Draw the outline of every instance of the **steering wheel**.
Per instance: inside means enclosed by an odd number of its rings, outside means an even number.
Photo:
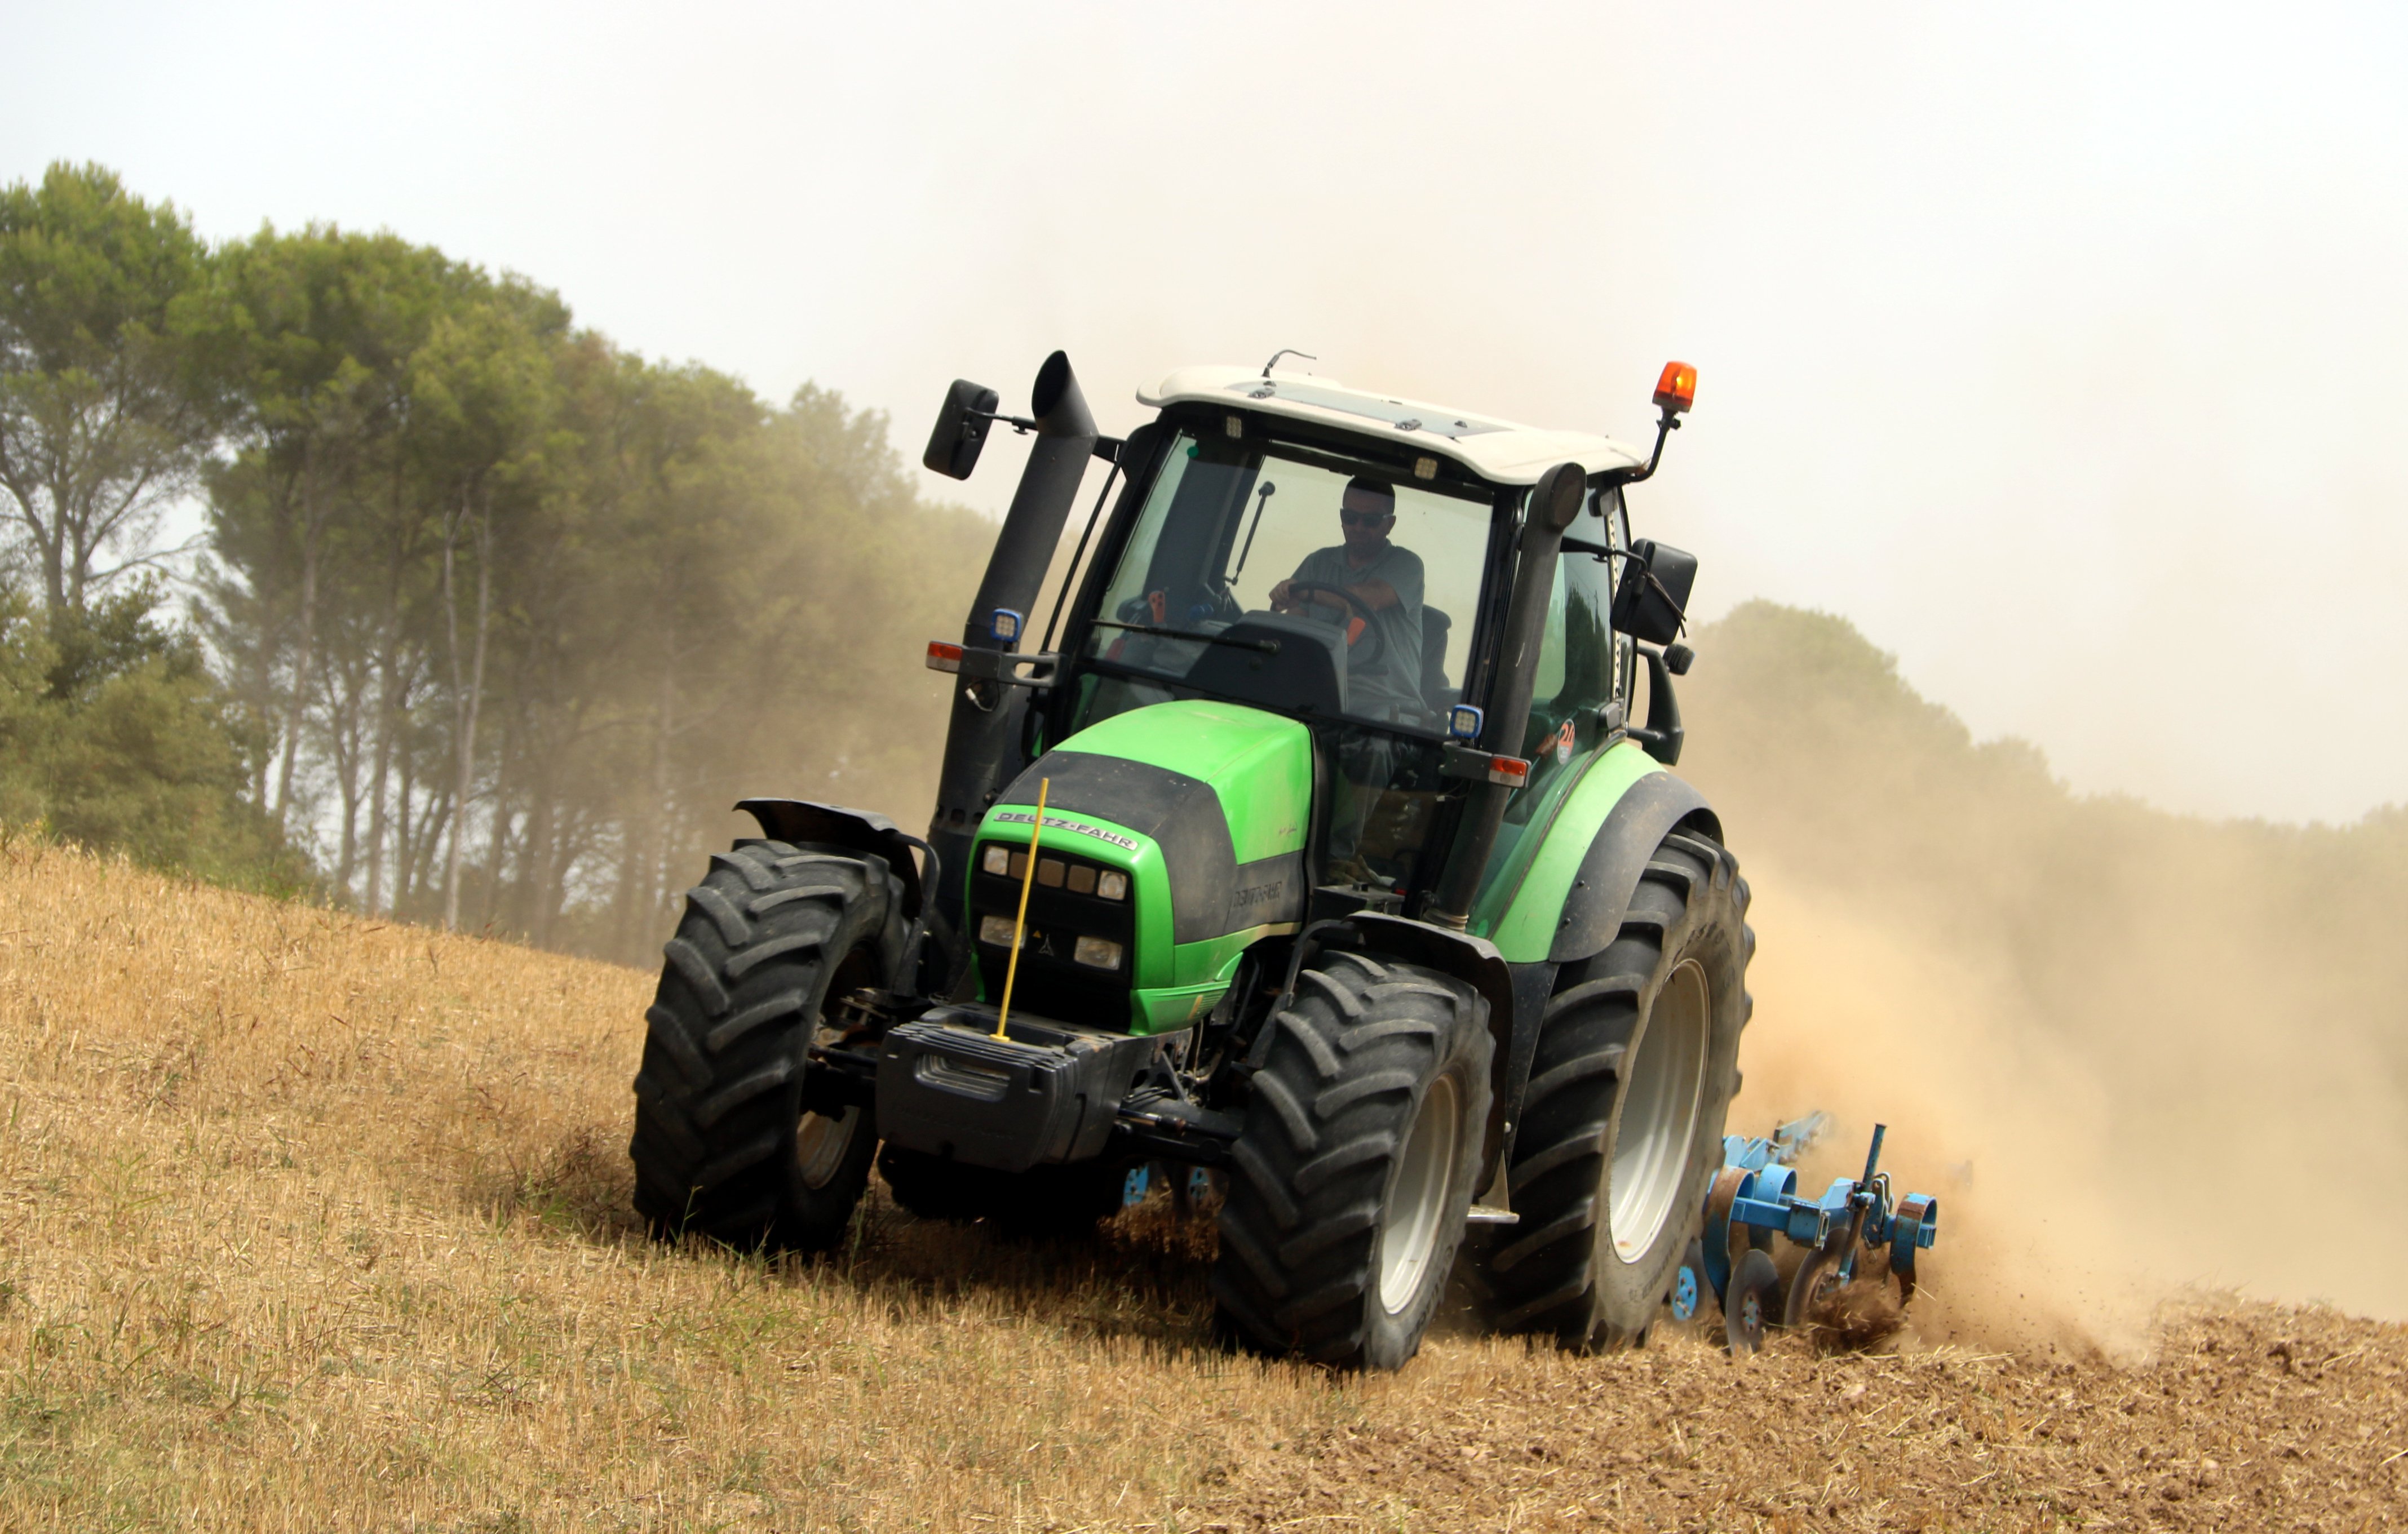
[[[1292,581],[1287,584],[1290,597],[1312,592],[1324,593],[1338,598],[1351,615],[1344,624],[1350,667],[1362,667],[1377,661],[1383,653],[1383,644],[1380,630],[1372,621],[1373,609],[1346,588],[1333,583]]]

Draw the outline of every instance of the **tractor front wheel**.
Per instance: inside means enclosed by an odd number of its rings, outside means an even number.
[[[698,1233],[740,1249],[815,1253],[840,1241],[867,1183],[877,1139],[869,1112],[855,1107],[834,1118],[802,1109],[803,1074],[826,999],[882,981],[901,943],[899,883],[882,860],[774,841],[748,841],[715,858],[708,880],[692,890],[677,935],[669,940],[635,1089],[635,1206],[657,1237]]]
[[[1349,1368],[1397,1369],[1413,1355],[1442,1297],[1465,1226],[1490,1097],[1491,1041],[1475,992],[1459,981],[1434,971],[1352,952],[1332,951],[1299,972],[1292,1003],[1263,1025],[1272,1031],[1228,1165],[1212,1284],[1223,1331],[1257,1349]]]

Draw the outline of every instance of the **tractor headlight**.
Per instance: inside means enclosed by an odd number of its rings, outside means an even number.
[[[1121,966],[1123,944],[1113,940],[1089,936],[1082,936],[1077,939],[1074,954],[1077,963],[1097,968],[1115,969]]]
[[[1096,888],[1096,895],[1102,898],[1115,901],[1126,899],[1128,892],[1128,879],[1126,873],[1119,870],[1104,870],[1098,876]]]
[[[997,914],[988,914],[983,917],[980,925],[980,941],[1009,949],[1013,944],[1014,924],[1011,918]]]
[[[986,873],[1000,876],[1008,874],[1010,863],[1010,849],[1005,843],[991,842],[983,849],[982,856],[982,867]]]

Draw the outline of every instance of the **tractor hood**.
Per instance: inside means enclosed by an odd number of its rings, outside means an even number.
[[[1181,1025],[1226,986],[1239,953],[1270,929],[1303,919],[1308,884],[1304,841],[1312,820],[1312,737],[1300,723],[1238,703],[1177,701],[1131,710],[1072,735],[1003,788],[978,828],[978,858],[992,842],[1025,848],[1041,780],[1048,786],[1040,850],[1048,860],[1068,860],[1064,872],[1043,873],[1028,902],[1028,925],[1058,932],[1126,932],[1135,948],[1122,969],[1140,1029]],[[1081,863],[1127,871],[1128,906],[1113,912],[1054,885]],[[997,877],[978,874],[969,892],[973,930],[992,912],[1010,912],[1018,893]],[[982,962],[1004,954],[982,939]]]
[[[1068,845],[1084,839],[1123,850],[1136,879],[1140,904],[1168,900],[1171,941],[1183,946],[1299,918],[1306,892],[1303,853],[1311,811],[1312,750],[1309,730],[1294,720],[1231,703],[1183,699],[1124,712],[1078,733],[1018,775],[986,815],[989,834],[1027,819],[1042,780],[1049,781],[1047,836],[1057,836],[1054,812],[1064,813],[1065,851],[1101,851]]]

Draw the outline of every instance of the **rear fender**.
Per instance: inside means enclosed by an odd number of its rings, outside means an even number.
[[[1666,835],[1679,828],[1697,828],[1721,841],[1719,821],[1698,790],[1677,777],[1658,771],[1639,778],[1623,792],[1591,840],[1565,896],[1556,929],[1544,961],[1512,966],[1520,985],[1520,1003],[1513,1013],[1510,1040],[1503,1041],[1498,1054],[1496,1103],[1504,1125],[1498,1154],[1509,1157],[1547,1002],[1559,967],[1600,953],[1618,934],[1645,867]]]
[[[1623,793],[1593,839],[1563,903],[1561,918],[1546,957],[1556,965],[1590,956],[1603,949],[1618,933],[1646,866],[1666,835],[1684,825],[1700,829],[1718,842],[1723,839],[1719,821],[1701,794],[1678,777],[1660,772],[1642,777]]]

